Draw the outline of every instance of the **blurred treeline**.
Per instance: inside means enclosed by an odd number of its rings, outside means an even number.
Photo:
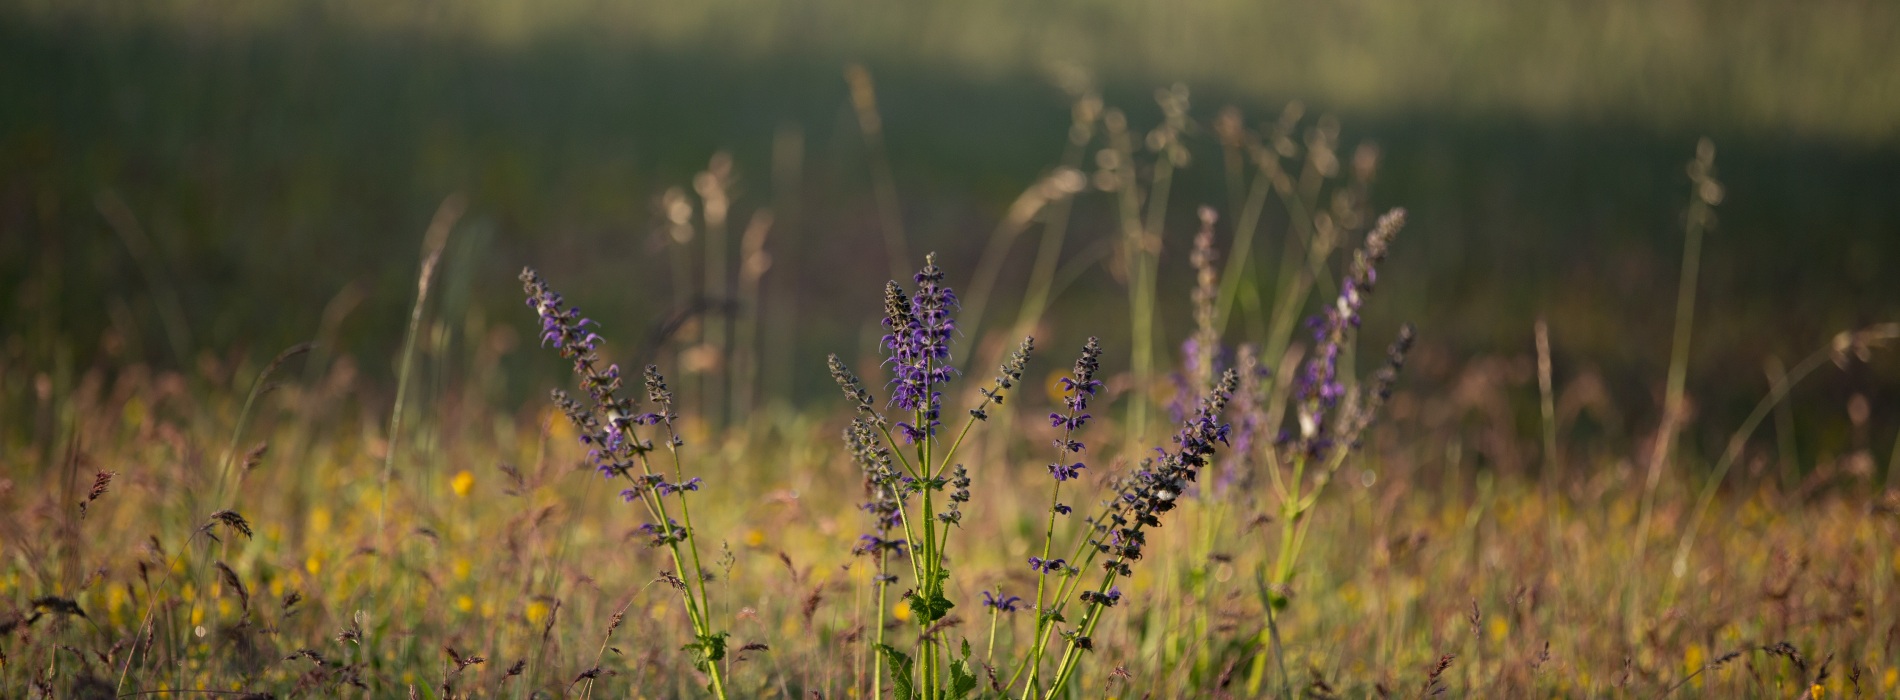
[[[661,194],[674,187],[694,198],[693,178],[721,151],[732,158],[731,256],[753,211],[772,208],[769,259],[759,316],[764,397],[798,402],[824,394],[823,353],[863,351],[879,301],[862,293],[889,276],[873,184],[878,161],[889,160],[912,253],[941,250],[954,281],[966,278],[1011,200],[1061,160],[1074,93],[1093,88],[1142,130],[1160,120],[1152,92],[1178,81],[1192,89],[1194,162],[1175,187],[1162,260],[1163,339],[1186,337],[1186,249],[1195,205],[1236,208],[1209,123],[1223,107],[1239,107],[1249,124],[1272,122],[1290,100],[1339,120],[1345,150],[1372,139],[1383,154],[1373,201],[1412,211],[1367,323],[1377,329],[1407,318],[1421,326],[1427,364],[1529,357],[1534,320],[1549,318],[1560,374],[1599,373],[1633,420],[1652,414],[1668,351],[1688,183],[1682,168],[1701,135],[1714,139],[1726,195],[1706,250],[1690,385],[1719,416],[1739,416],[1766,387],[1763,358],[1798,359],[1838,330],[1900,316],[1900,197],[1900,5],[1881,2],[1208,2],[594,2],[7,2],[0,18],[0,358],[13,378],[137,360],[190,370],[206,356],[262,358],[319,334],[374,376],[387,376],[412,303],[423,228],[446,195],[465,194],[469,210],[451,241],[432,318],[439,347],[531,341],[511,273],[533,263],[623,339],[675,311],[677,278]],[[1126,336],[1127,318],[1109,255],[1058,298],[1049,331],[1065,346],[1085,335]],[[1805,389],[1834,399],[1869,392],[1879,425],[1891,424],[1900,371],[1891,360]],[[1113,203],[1085,197],[1077,206],[1066,258],[1084,261],[1115,239]],[[868,151],[842,73],[855,62],[875,77],[886,153]],[[517,376],[489,378],[498,397],[523,398],[560,368],[507,361]],[[1037,234],[1027,233],[1003,272],[998,298],[1020,294]],[[1285,217],[1267,216],[1260,256],[1276,255]],[[1822,426],[1841,422],[1837,411],[1799,416]]]

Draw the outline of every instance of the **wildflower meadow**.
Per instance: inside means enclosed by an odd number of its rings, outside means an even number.
[[[1438,10],[1220,3],[1168,11],[1119,0],[1088,11],[1031,3],[1019,19],[985,3],[916,9],[716,2],[700,8],[485,2],[431,9],[295,2],[213,11],[219,3],[25,3],[0,11],[8,116],[0,117],[0,698],[755,698],[924,700],[1154,698],[1900,698],[1900,305],[1891,91],[1847,89],[1892,79],[1889,11],[1830,3],[1803,13],[1618,2],[1596,10],[1504,10],[1461,0]],[[1265,50],[1224,30],[1271,20],[1293,43]],[[1250,65],[1294,51],[1312,70]]]

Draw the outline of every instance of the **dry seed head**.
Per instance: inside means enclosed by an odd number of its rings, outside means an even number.
[[[223,561],[217,561],[214,565],[218,572],[222,583],[235,591],[240,598],[242,609],[249,611],[249,593],[235,572]]]
[[[255,469],[260,466],[268,448],[268,442],[261,442],[247,452],[243,460],[243,469],[247,472]]]
[[[218,524],[222,524],[228,528],[242,535],[247,539],[251,539],[253,535],[252,528],[245,518],[233,510],[221,510],[211,515],[206,524],[200,530],[208,534],[212,527]]]

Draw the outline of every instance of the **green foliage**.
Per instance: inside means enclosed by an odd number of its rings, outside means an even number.
[[[915,686],[913,681],[914,663],[911,657],[895,647],[888,645],[877,645],[876,650],[886,661],[898,700],[911,700],[916,697]]]
[[[952,662],[951,669],[951,679],[949,691],[949,697],[959,699],[968,698],[978,685],[978,679],[969,669],[965,660],[957,660]]]
[[[724,632],[719,632],[713,634],[699,635],[694,643],[683,645],[681,649],[693,652],[694,666],[703,671],[709,670],[712,664],[725,659],[727,640],[731,634]]]

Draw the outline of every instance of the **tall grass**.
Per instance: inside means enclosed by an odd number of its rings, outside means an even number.
[[[959,337],[953,286],[969,289],[958,271],[925,256],[923,270],[886,285],[882,349],[859,378],[841,358],[830,367],[849,401],[840,410],[799,410],[747,400],[754,360],[771,353],[768,318],[739,316],[705,371],[733,373],[677,399],[655,366],[629,391],[614,358],[681,362],[706,336],[665,336],[653,347],[587,321],[531,270],[522,276],[533,314],[494,324],[470,311],[462,345],[426,333],[430,283],[470,260],[442,255],[457,208],[445,204],[429,231],[396,376],[363,376],[350,355],[330,356],[290,382],[280,365],[209,353],[189,371],[110,363],[66,369],[0,364],[7,422],[61,421],[59,431],[5,430],[0,501],[0,693],[12,698],[148,695],[507,697],[1363,697],[1392,695],[1683,697],[1883,696],[1900,685],[1888,640],[1900,632],[1900,495],[1885,487],[1869,447],[1807,464],[1791,488],[1770,473],[1753,431],[1817,371],[1869,361],[1896,333],[1890,324],[1846,331],[1781,375],[1709,468],[1660,440],[1703,427],[1685,409],[1696,389],[1685,371],[1670,374],[1658,443],[1579,438],[1577,414],[1598,381],[1554,353],[1564,318],[1537,325],[1535,372],[1485,358],[1448,358],[1414,329],[1364,323],[1387,249],[1431,242],[1401,236],[1404,212],[1371,209],[1377,150],[1341,143],[1337,121],[1292,110],[1266,125],[1228,124],[1214,139],[1231,160],[1204,159],[1184,90],[1165,90],[1160,120],[1144,128],[1081,90],[1066,151],[990,239],[1009,258],[1016,238],[1041,225],[1013,330],[1045,334],[993,359],[976,350],[992,337]],[[726,294],[765,309],[759,257],[776,251],[760,217],[738,238],[737,275],[713,281],[706,253],[724,180],[665,198],[661,231],[685,274],[706,276],[681,295]],[[1169,183],[1198,164],[1228,169],[1239,216],[1203,209],[1198,232],[1171,227]],[[581,391],[518,405],[493,399],[506,355],[546,364],[554,352],[572,363]],[[1109,275],[1127,291],[1099,317],[1055,315],[1053,302],[1078,275]],[[1088,208],[1115,228],[1112,260],[1067,247],[1070,211]],[[982,259],[972,275],[990,307],[1017,290]],[[1091,321],[1125,313],[1136,325],[1127,342],[1086,336]],[[1537,482],[1502,465],[1527,444],[1546,456]],[[1170,352],[1160,317],[1193,317],[1192,342]],[[1683,533],[1667,563],[1645,551],[1665,526]],[[1163,295],[1162,274],[1194,275],[1192,297]],[[1389,347],[1382,361],[1358,362],[1361,331]],[[869,316],[871,300],[861,310],[803,309],[799,317]],[[1074,365],[1030,356],[1081,347]],[[1179,426],[1172,440],[1149,434],[1162,415]],[[417,395],[430,371],[455,379]],[[208,507],[184,493],[221,494]]]

